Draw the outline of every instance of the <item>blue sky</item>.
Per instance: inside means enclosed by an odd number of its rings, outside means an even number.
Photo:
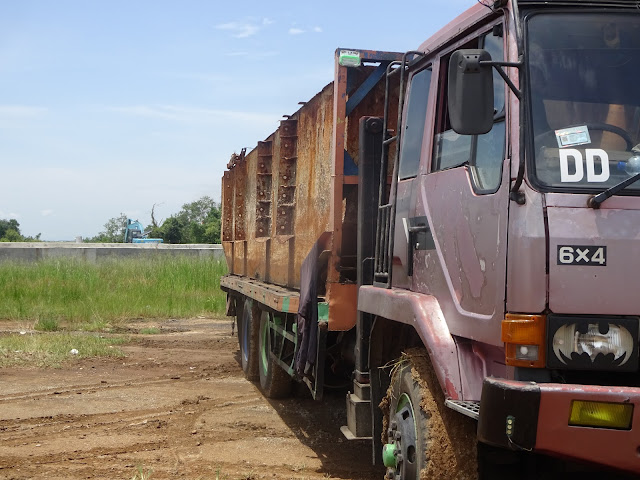
[[[44,240],[69,240],[96,235],[108,219],[124,213],[148,225],[153,204],[159,221],[178,211],[183,204],[207,195],[220,202],[220,179],[231,154],[246,146],[249,150],[275,130],[282,115],[291,113],[333,79],[333,52],[338,47],[402,51],[411,50],[475,2],[471,0],[389,2],[387,11],[374,2],[247,1],[221,2],[197,0],[170,1],[4,0],[0,4],[0,218],[17,218],[25,235],[41,233]]]

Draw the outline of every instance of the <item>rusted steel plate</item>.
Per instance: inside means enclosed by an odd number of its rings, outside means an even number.
[[[263,304],[279,312],[292,313],[297,313],[299,304],[299,292],[245,277],[228,275],[221,277],[220,282],[221,288],[226,291],[233,291],[238,292]]]
[[[329,329],[347,329],[355,324],[356,313],[352,291],[356,277],[357,177],[353,172],[358,160],[358,117],[364,115],[382,116],[384,107],[384,81],[356,96],[359,102],[345,119],[347,100],[377,67],[367,65],[352,70],[337,64],[337,56],[334,81],[326,86],[296,112],[280,122],[279,128],[247,154],[233,155],[223,179],[223,243],[230,273],[258,283],[239,283],[229,289],[250,287],[251,295],[262,295],[276,303],[278,296],[265,286],[287,287],[287,291],[300,289],[300,273],[302,264],[317,240],[326,232],[332,237],[325,255],[317,261],[322,270],[326,265],[326,277],[318,282],[318,296],[329,295],[332,290],[336,296],[333,302],[328,298],[329,310],[336,318],[329,318]],[[368,61],[388,61],[400,58],[400,54],[370,51],[361,51],[362,58]],[[348,175],[344,174],[345,152],[347,152]],[[393,111],[397,102],[396,98],[389,103]],[[393,123],[396,116],[393,112],[390,116]],[[262,290],[252,290],[258,284]],[[274,309],[280,304],[268,304]],[[393,91],[397,97],[397,87]]]

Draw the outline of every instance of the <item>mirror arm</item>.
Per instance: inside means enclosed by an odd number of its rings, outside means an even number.
[[[511,90],[521,102],[522,98],[522,93],[507,76],[502,67],[515,67],[519,69],[524,65],[521,56],[519,62],[507,62],[479,61],[480,65],[493,66]],[[524,176],[524,150],[521,146],[518,171],[516,179],[510,190],[510,199],[520,205],[524,205],[526,201],[524,193],[519,191],[520,187],[522,184]],[[521,118],[520,125],[520,139],[522,139],[524,135],[524,125]],[[522,116],[522,107],[520,110]]]
[[[521,91],[517,88],[509,78],[506,73],[502,67],[514,67],[519,68],[523,65],[522,62],[512,62],[490,61],[480,61],[479,63],[480,65],[491,66],[495,68],[498,73],[503,79],[510,89],[516,96],[520,101],[522,96]]]

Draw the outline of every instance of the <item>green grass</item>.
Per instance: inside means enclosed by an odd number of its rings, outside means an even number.
[[[64,329],[101,331],[131,319],[190,317],[198,315],[224,315],[225,295],[219,288],[219,279],[227,270],[225,262],[220,260],[173,257],[174,258],[120,259],[93,264],[71,259],[49,260],[31,264],[0,263],[0,319],[33,322],[35,328],[45,331]]]
[[[154,327],[150,327],[148,328],[143,328],[139,330],[140,335],[141,334],[148,335],[153,335],[158,334],[162,331],[158,328]]]
[[[151,477],[153,471],[151,470],[144,471],[143,467],[139,466],[138,465],[137,471],[133,477],[132,476],[131,480],[149,480]]]
[[[34,324],[34,329],[40,331],[45,331],[50,332],[59,330],[59,324],[58,320],[50,318],[41,318]]]
[[[94,334],[55,332],[57,333],[13,334],[5,336],[0,336],[0,367],[23,365],[46,367],[58,367],[63,361],[73,358],[94,357],[98,356],[121,357],[125,354],[115,346],[128,342],[126,337],[105,337]],[[77,350],[77,354],[71,354],[73,349]]]

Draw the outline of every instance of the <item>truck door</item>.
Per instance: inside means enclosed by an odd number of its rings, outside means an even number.
[[[412,248],[413,244],[410,240],[409,228],[413,225],[415,219],[412,212],[415,207],[421,152],[424,138],[425,122],[432,76],[432,70],[431,65],[416,71],[409,76],[408,98],[405,118],[402,123],[402,135],[398,173],[398,181],[396,197],[396,215],[393,263],[393,272],[394,286],[409,288],[412,265]]]
[[[438,299],[452,334],[495,344],[500,341],[500,323],[504,314],[507,224],[509,200],[509,164],[505,153],[506,131],[505,83],[494,71],[494,123],[491,131],[483,135],[459,135],[451,129],[447,108],[447,73],[451,50],[442,54],[434,67],[434,86],[437,90],[432,134],[424,146],[423,157],[428,156],[426,171],[417,181],[413,214],[414,231],[411,288],[416,291],[433,295]],[[502,25],[498,24],[470,37],[464,48],[485,48],[496,61],[504,59]]]

